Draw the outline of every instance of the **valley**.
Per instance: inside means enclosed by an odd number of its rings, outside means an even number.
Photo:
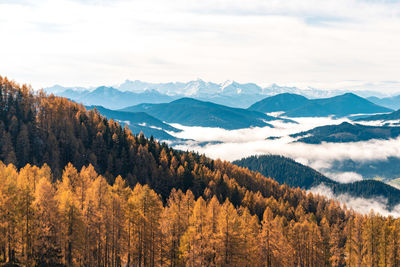
[[[399,194],[392,186],[397,187],[397,181],[400,176],[400,170],[397,163],[400,159],[400,128],[396,124],[400,119],[398,112],[375,104],[366,99],[351,93],[320,99],[310,99],[302,95],[286,92],[267,97],[251,105],[247,109],[233,108],[228,106],[186,97],[164,103],[146,103],[127,107],[116,110],[110,110],[99,106],[95,107],[101,114],[125,124],[136,134],[142,133],[148,137],[152,136],[178,150],[199,152],[212,158],[233,161],[255,155],[279,155],[291,158],[296,162],[310,167],[321,173],[327,180],[308,181],[308,187],[299,182],[287,184],[310,190],[322,184],[333,190],[330,194],[336,196],[347,194],[353,198],[384,199],[380,203],[390,211],[398,204],[396,199]],[[232,101],[234,95],[251,94],[256,95],[266,91],[255,85],[232,83],[230,92]],[[193,95],[219,88],[217,84],[198,81],[191,84],[196,90],[185,84],[185,88]],[[159,88],[159,93],[167,93],[166,85],[152,85]],[[149,86],[143,83],[141,88],[136,81],[135,86],[142,90],[147,90]],[[381,190],[367,192],[371,186]],[[278,176],[262,173],[280,181]],[[254,89],[246,92],[248,85]],[[359,186],[365,182],[366,189]],[[135,122],[128,117],[136,117]],[[179,84],[169,85],[176,88]],[[386,190],[393,191],[390,195]]]

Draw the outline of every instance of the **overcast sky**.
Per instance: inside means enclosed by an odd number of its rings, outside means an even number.
[[[136,79],[153,82],[186,81],[201,78],[208,81],[220,82],[231,79],[241,82],[254,82],[264,86],[274,83],[304,87],[310,86],[322,89],[344,88],[385,90],[387,92],[400,91],[400,1],[370,0],[222,0],[155,0],[132,1],[124,0],[77,0],[73,1],[43,0],[0,0],[0,75],[7,76],[19,82],[31,83],[36,88],[59,84],[70,86],[79,85],[86,86],[121,83],[126,79]]]

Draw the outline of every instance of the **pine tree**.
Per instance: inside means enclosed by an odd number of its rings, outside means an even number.
[[[240,217],[241,221],[241,231],[242,235],[241,238],[243,241],[243,248],[241,252],[241,266],[260,266],[262,265],[260,261],[261,257],[261,252],[259,248],[258,238],[260,234],[260,224],[256,215],[252,216],[247,208],[242,208],[241,211],[242,213]]]
[[[64,263],[68,266],[72,266],[76,260],[80,259],[79,255],[82,250],[82,219],[82,215],[77,198],[75,194],[75,182],[78,175],[75,168],[71,165],[65,168],[62,181],[57,188],[57,199],[59,203],[59,210],[61,218],[61,226],[62,248],[64,259]]]
[[[330,238],[330,248],[331,256],[330,260],[333,266],[337,267],[345,265],[344,264],[344,242],[342,225],[338,222],[334,224],[333,223]]]
[[[34,225],[35,211],[33,205],[35,198],[35,189],[37,182],[37,167],[31,167],[29,164],[20,170],[17,181],[18,189],[18,201],[20,221],[20,230],[23,242],[24,265],[32,265],[33,253]]]
[[[221,207],[218,218],[217,233],[217,265],[227,266],[232,265],[237,265],[239,260],[242,248],[241,231],[240,219],[236,210],[230,202],[227,199]]]
[[[166,258],[166,262],[173,266],[179,265],[181,263],[179,250],[181,245],[180,246],[180,241],[182,236],[185,232],[189,225],[189,221],[194,205],[194,197],[191,191],[187,191],[185,195],[181,190],[176,191],[173,188],[167,202],[167,206],[164,210],[162,218],[164,222],[162,226],[162,231],[165,237],[166,246],[165,250]]]
[[[181,238],[180,247],[181,254],[185,261],[187,266],[207,266],[206,249],[208,245],[208,237],[206,223],[207,225],[207,208],[206,203],[201,196],[195,203],[192,213],[189,220],[189,226],[184,234]]]
[[[6,132],[5,132],[2,137],[1,141],[1,148],[2,150],[0,156],[1,156],[0,159],[3,159],[4,163],[9,164],[15,164],[17,163],[17,159],[12,141],[10,133]]]
[[[381,232],[379,242],[378,252],[379,254],[379,266],[389,266],[390,258],[390,244],[392,236],[392,231],[393,229],[391,224],[391,218],[387,218],[383,223],[381,226]]]
[[[158,245],[161,237],[160,220],[162,209],[162,203],[158,195],[146,185],[142,186],[138,184],[135,188],[129,200],[129,205],[130,213],[138,215],[133,220],[132,224],[133,226],[132,236],[135,246],[133,247],[132,260],[136,265],[143,266],[155,266],[156,262],[159,261],[159,253],[160,248]]]
[[[125,181],[118,175],[111,190],[112,194],[111,200],[112,204],[112,266],[121,266],[122,262],[125,252],[124,248],[126,247],[125,231],[127,219],[126,216],[126,205],[130,194],[130,190],[127,186]]]
[[[21,129],[17,137],[16,148],[16,158],[18,158],[18,167],[21,167],[30,162],[31,162],[30,154],[31,152],[30,143],[27,126],[25,124],[21,124]]]
[[[111,226],[111,208],[110,210],[111,202],[111,188],[103,176],[98,176],[94,181],[87,195],[87,206],[86,211],[88,218],[87,226],[88,230],[87,237],[88,235],[88,254],[87,259],[91,264],[98,265],[105,265],[109,263],[109,253]]]
[[[11,165],[6,166],[0,161],[0,223],[1,232],[5,234],[0,236],[2,247],[2,252],[4,260],[12,264],[17,262],[17,245],[18,241],[17,236],[17,226],[20,219],[19,214],[18,203],[19,203],[18,199],[19,191],[17,185],[17,180],[18,174],[14,166],[10,164]]]
[[[206,232],[208,241],[207,245],[205,249],[205,260],[208,266],[216,266],[217,262],[217,257],[218,241],[217,237],[219,212],[220,212],[221,206],[217,198],[214,195],[207,204],[207,211],[206,220],[207,220],[205,233]]]
[[[379,262],[379,253],[378,255],[379,247],[380,231],[379,226],[381,223],[381,219],[375,214],[372,211],[366,219],[364,224],[363,235],[363,246],[365,255],[363,258],[363,262],[362,264],[367,266],[374,267],[378,266]]]
[[[50,177],[47,177],[40,180],[37,187],[35,200],[34,204],[36,212],[37,236],[34,242],[34,252],[36,264],[40,266],[56,266],[61,264],[61,245],[59,233],[61,229],[59,223],[60,219],[60,215],[58,211],[58,203],[56,197],[56,192],[53,186],[50,182]]]
[[[400,264],[400,247],[399,243],[400,231],[400,222],[398,219],[393,222],[392,229],[392,234],[390,239],[389,248],[389,259],[388,266],[394,267],[395,266],[399,266]]]

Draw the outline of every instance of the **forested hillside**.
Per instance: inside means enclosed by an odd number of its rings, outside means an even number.
[[[271,177],[281,184],[286,184],[293,187],[298,187],[308,189],[321,183],[329,184],[333,184],[337,183],[333,181],[311,168],[303,165],[289,158],[277,155],[259,155],[255,156],[252,156],[232,162],[236,165],[247,168],[253,171],[259,172],[266,177]]]
[[[376,105],[364,98],[358,96],[352,93],[345,93],[347,94],[339,95],[334,97],[309,100],[306,104],[298,108],[293,109],[284,113],[285,116],[292,117],[324,117],[332,115],[336,117],[345,117],[354,114],[371,114],[389,112],[393,111],[391,109]]]
[[[379,114],[366,117],[357,119],[356,121],[384,121],[399,120],[400,118],[400,109],[391,113]]]
[[[97,174],[92,166],[85,167],[78,171],[71,165],[66,166],[60,182],[54,183],[50,168],[46,165],[40,168],[28,165],[18,172],[14,166],[0,164],[0,262],[17,263],[24,266],[193,266],[345,266],[399,266],[400,260],[399,239],[400,221],[392,218],[386,218],[373,214],[363,216],[350,211],[341,209],[337,203],[296,190],[289,190],[288,194],[299,197],[302,201],[297,204],[272,197],[257,199],[262,202],[263,212],[261,219],[251,213],[248,207],[235,206],[228,200],[221,202],[212,194],[196,198],[191,191],[172,190],[166,202],[147,185],[140,185],[130,188],[119,175],[111,186],[103,176]],[[311,206],[314,212],[306,212]]]
[[[133,134],[138,134],[142,132],[145,136],[152,136],[158,140],[176,140],[178,139],[170,134],[166,131],[177,132],[182,131],[153,117],[143,112],[129,112],[117,111],[108,109],[101,106],[86,106],[87,110],[95,109],[102,115],[109,119],[117,120],[121,125],[127,125]]]
[[[260,112],[237,108],[234,108],[209,102],[197,100],[192,98],[182,98],[169,103],[159,104],[143,104],[127,107],[120,111],[135,112],[144,112],[161,120],[171,123],[177,123],[188,126],[217,127],[231,130],[236,129],[255,127],[272,127],[267,121],[281,120],[289,122],[291,120],[269,116]]]
[[[25,266],[126,266],[236,266],[379,266],[398,266],[400,262],[399,237],[400,221],[375,215],[363,216],[342,207],[335,201],[278,183],[255,172],[218,160],[213,160],[195,153],[177,151],[144,136],[135,136],[126,128],[122,128],[119,124],[64,98],[35,94],[26,86],[21,86],[0,77],[0,132],[1,148],[0,184],[0,262]]]
[[[290,135],[291,137],[298,138],[297,142],[302,142],[312,144],[320,144],[323,142],[338,142],[336,143],[366,141],[374,139],[379,139],[386,140],[396,138],[400,135],[400,127],[384,126],[370,126],[358,124],[353,124],[346,122],[344,122],[338,125],[330,125],[320,126],[313,129],[295,134]]]
[[[259,172],[266,177],[270,177],[282,184],[286,184],[292,187],[299,187],[303,189],[310,189],[320,184],[323,184],[332,189],[333,192],[337,194],[347,194],[353,197],[359,197],[371,199],[376,198],[383,198],[387,199],[388,208],[393,208],[400,203],[400,190],[380,181],[372,180],[365,180],[348,183],[339,183],[325,176],[313,169],[307,166],[305,166],[289,158],[276,155],[261,155],[259,156],[253,156],[234,161],[233,164],[250,169],[250,170]],[[350,168],[346,171],[353,171]]]
[[[248,108],[249,110],[253,110],[265,113],[274,112],[278,112],[289,111],[294,109],[299,108],[307,104],[310,100],[305,97],[301,95],[288,93],[282,93],[274,96],[267,97],[255,103]]]

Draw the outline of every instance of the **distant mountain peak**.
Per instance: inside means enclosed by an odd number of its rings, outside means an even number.
[[[227,80],[225,81],[222,83],[221,82],[221,87],[224,88],[233,84],[234,83],[236,82],[232,80]]]
[[[105,86],[101,86],[97,88],[92,92],[95,93],[116,93],[120,91],[112,87]]]
[[[183,97],[181,98],[180,98],[171,102],[172,103],[191,103],[189,102],[196,103],[202,103],[205,101],[201,101],[190,97]]]

